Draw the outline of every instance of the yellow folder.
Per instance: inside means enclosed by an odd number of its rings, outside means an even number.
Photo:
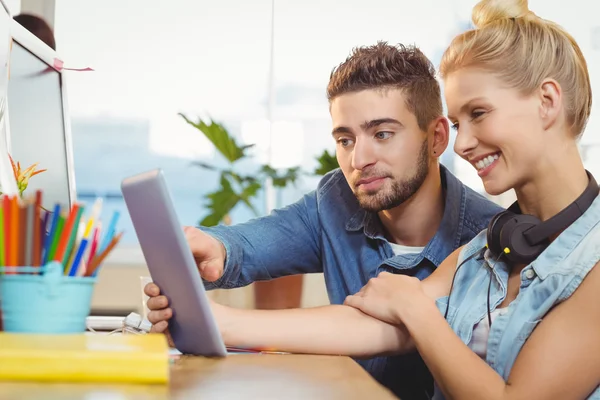
[[[160,334],[130,335],[90,335],[84,334],[58,335],[18,334],[0,332],[0,381],[74,382],[142,383],[146,384],[167,383],[169,379],[169,348],[165,336]]]

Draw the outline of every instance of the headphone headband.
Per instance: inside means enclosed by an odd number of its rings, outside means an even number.
[[[591,205],[599,193],[599,188],[594,177],[586,170],[589,181],[588,185],[582,194],[572,203],[557,214],[549,219],[531,228],[524,232],[525,238],[530,245],[537,245],[552,235],[565,229],[582,215]],[[548,235],[547,232],[553,232]]]
[[[490,222],[487,234],[488,247],[493,254],[498,257],[503,253],[508,260],[514,263],[530,263],[548,246],[550,237],[562,231],[579,218],[592,204],[600,192],[597,182],[590,172],[586,170],[589,180],[587,187],[584,191],[576,200],[550,219],[542,222],[536,216],[522,214],[517,202],[513,203],[507,210],[495,216]]]

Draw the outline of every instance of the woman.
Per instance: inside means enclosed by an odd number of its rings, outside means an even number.
[[[275,349],[299,352],[367,356],[405,352],[417,348],[437,382],[436,398],[462,399],[561,399],[600,398],[600,268],[594,268],[600,261],[600,202],[598,186],[584,168],[575,141],[582,133],[591,110],[591,92],[586,63],[574,39],[559,27],[530,13],[524,0],[483,0],[473,9],[473,20],[477,28],[455,38],[443,57],[441,68],[450,120],[458,131],[455,151],[476,168],[488,194],[499,194],[514,188],[518,201],[509,212],[495,218],[489,228],[445,260],[431,276],[423,281],[411,277],[384,273],[370,281],[359,293],[346,299],[345,305],[293,310],[235,310],[214,304],[214,311],[226,344],[231,346]],[[156,286],[146,289],[153,331],[164,332],[172,312]]]
[[[525,0],[481,1],[473,10],[473,21],[477,28],[456,37],[443,56],[440,71],[444,81],[449,117],[457,131],[455,151],[477,169],[487,192],[496,195],[514,188],[518,201],[511,209],[518,214],[495,218],[489,228],[452,256],[425,283],[408,277],[385,274],[371,281],[357,295],[348,297],[345,303],[390,324],[405,326],[433,375],[438,387],[447,398],[466,399],[537,398],[541,399],[600,398],[600,268],[595,268],[600,259],[600,202],[597,184],[586,175],[575,141],[582,134],[591,110],[591,89],[585,60],[573,38],[557,25],[539,18],[529,11]],[[517,205],[523,213],[545,222],[544,230],[550,241],[536,246],[523,242],[524,235],[519,230],[531,228],[529,234],[541,225],[535,218],[519,215]],[[556,215],[577,200],[580,209],[571,216]],[[514,217],[526,220],[514,232]]]

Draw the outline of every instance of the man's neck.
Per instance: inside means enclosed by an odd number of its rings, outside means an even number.
[[[428,175],[419,190],[409,199],[399,206],[389,210],[385,210],[378,213],[380,219],[387,233],[387,238],[390,242],[408,246],[425,246],[433,237],[437,231],[443,217],[445,200],[441,180],[439,164],[431,167]]]

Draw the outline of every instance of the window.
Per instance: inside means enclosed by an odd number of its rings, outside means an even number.
[[[57,47],[67,66],[92,66],[96,72],[72,73],[68,78],[78,195],[81,200],[92,202],[97,195],[104,198],[103,219],[107,220],[115,209],[121,212],[120,227],[126,231],[120,249],[135,248],[137,241],[120,193],[120,182],[123,177],[158,167],[164,169],[182,224],[196,225],[205,212],[202,207],[202,196],[213,189],[217,183],[215,174],[191,165],[192,160],[201,159],[210,163],[219,162],[211,144],[177,115],[180,111],[191,117],[207,114],[224,123],[238,137],[245,122],[265,118],[269,59],[270,19],[270,2],[266,0],[249,2],[226,1],[216,2],[157,2],[150,7],[143,1],[103,1],[82,3],[75,0],[67,0],[56,3],[56,25]],[[239,221],[252,217],[246,210],[241,208],[233,214],[234,220]]]
[[[423,0],[416,2],[381,0],[344,2],[276,0],[273,36],[271,30],[272,0],[176,1],[149,3],[141,0],[111,0],[88,2],[62,0],[56,3],[55,25],[58,49],[69,67],[93,66],[95,72],[72,73],[68,79],[77,184],[80,199],[90,201],[98,195],[104,197],[104,219],[108,219],[113,210],[121,211],[121,227],[127,231],[122,247],[136,248],[136,239],[120,195],[120,180],[125,176],[158,167],[165,170],[182,224],[195,224],[204,216],[203,195],[216,187],[216,175],[191,165],[191,161],[220,162],[210,144],[177,115],[181,111],[192,117],[208,114],[228,127],[240,140],[257,144],[256,161],[263,161],[268,141],[266,120],[271,115],[273,122],[273,164],[277,167],[289,167],[299,163],[306,172],[314,169],[316,156],[325,149],[334,150],[325,91],[331,69],[345,59],[353,47],[382,40],[419,45],[437,66],[442,53],[454,34],[469,27],[470,10],[476,1]],[[575,36],[588,60],[594,89],[600,81],[600,62],[595,43],[593,13],[580,13],[590,5],[584,0],[573,0],[567,9],[561,1],[531,0],[530,6],[538,15],[556,20]],[[481,182],[472,167],[453,154],[453,138],[441,161],[471,187],[483,193]],[[597,104],[582,143],[586,150],[586,166],[600,177],[599,157]],[[277,192],[276,206],[288,204],[315,187],[318,177],[305,177],[296,187]],[[231,215],[234,223],[245,221],[254,215],[241,206]],[[260,212],[265,212],[265,198],[257,199]],[[271,71],[271,41],[273,37],[273,67]]]

